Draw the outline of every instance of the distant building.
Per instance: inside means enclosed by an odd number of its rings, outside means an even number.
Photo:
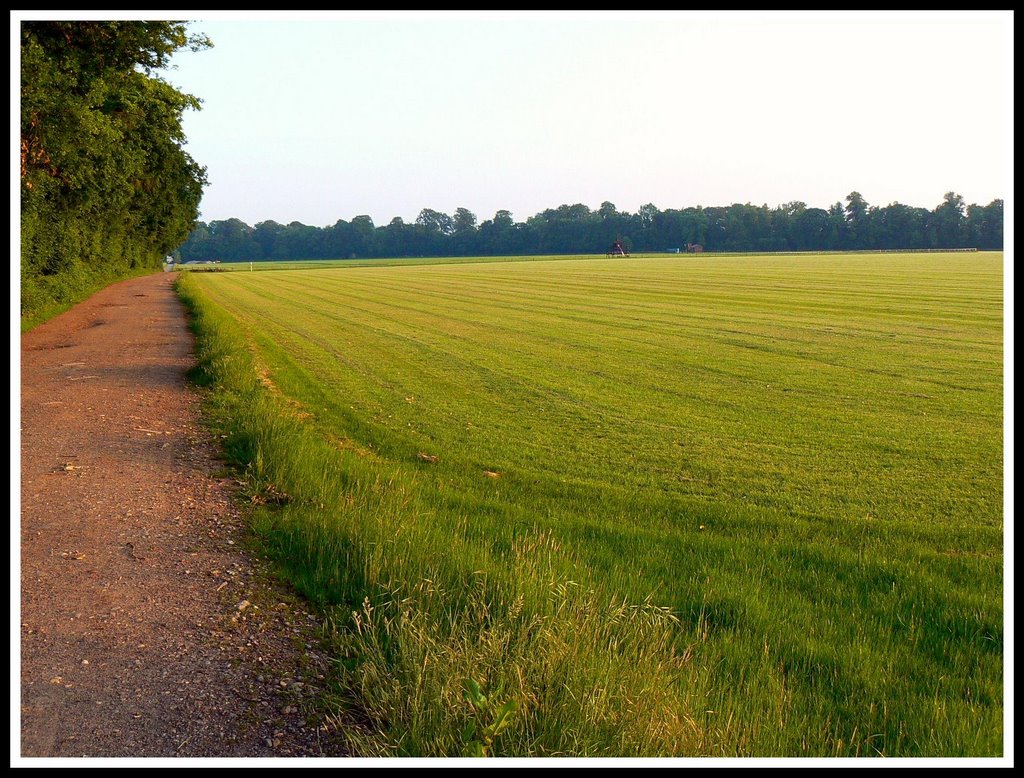
[[[612,245],[607,253],[607,256],[624,256],[628,258],[629,254],[621,240],[617,240],[612,243]]]

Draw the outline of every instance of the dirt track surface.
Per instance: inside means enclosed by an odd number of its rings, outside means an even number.
[[[176,757],[339,756],[314,714],[313,702],[325,663],[315,647],[315,622],[297,599],[267,583],[263,563],[243,549],[245,532],[233,494],[235,481],[212,475],[222,469],[207,431],[199,424],[199,398],[186,382],[193,344],[182,305],[172,290],[173,274],[161,273],[114,284],[68,312],[21,336],[21,757]]]

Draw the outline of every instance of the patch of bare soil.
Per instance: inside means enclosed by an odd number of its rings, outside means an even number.
[[[199,397],[188,385],[184,374],[194,362],[184,308],[172,289],[173,275],[161,273],[114,284],[68,312],[21,336],[21,587],[21,757],[265,757],[344,756],[319,721],[316,705],[328,663],[317,647],[318,624],[299,599],[269,581],[266,563],[243,549],[246,531],[230,478],[220,477],[215,445],[199,421]]]

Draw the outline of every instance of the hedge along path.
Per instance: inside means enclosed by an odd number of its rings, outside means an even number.
[[[210,435],[199,424],[199,396],[186,383],[194,343],[170,274],[159,273],[115,284],[21,337],[21,753],[22,757],[328,756],[330,740],[311,717],[322,661],[314,646],[315,619],[290,595],[270,587],[257,560],[242,548],[242,518],[233,497],[233,482],[210,475],[218,468]]]

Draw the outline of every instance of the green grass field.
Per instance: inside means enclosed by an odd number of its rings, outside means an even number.
[[[296,585],[332,613],[339,713],[356,753],[430,756],[480,752],[508,756],[1001,756],[1003,751],[1003,310],[1001,253],[546,260],[439,264],[386,263],[253,273],[184,274],[178,289],[196,314],[202,380],[214,383],[210,407],[260,503],[254,527]],[[481,685],[487,701],[465,699],[469,679]]]

